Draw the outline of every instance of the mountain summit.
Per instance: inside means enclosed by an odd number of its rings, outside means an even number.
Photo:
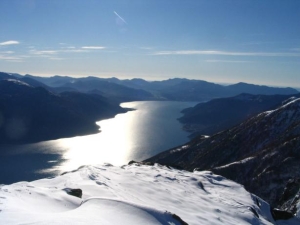
[[[44,179],[31,182],[21,182],[0,187],[0,224],[71,224],[114,225],[118,224],[127,225],[200,225],[237,225],[252,224],[273,225],[297,225],[300,220],[292,215],[270,208],[269,204],[258,197],[246,191],[243,186],[208,171],[194,172],[182,171],[159,165],[148,166],[133,162],[130,166],[115,167],[109,164],[94,166],[82,166],[77,170],[49,179]]]

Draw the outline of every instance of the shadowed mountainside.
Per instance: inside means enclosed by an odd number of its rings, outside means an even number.
[[[12,79],[0,81],[0,143],[24,143],[61,138],[94,133],[98,132],[99,127],[94,122],[98,120],[112,117],[118,113],[127,112],[117,104],[110,103],[109,100],[99,95],[88,94],[72,92],[68,92],[57,94],[51,92],[41,87],[33,87],[24,82],[17,80]]]
[[[30,78],[43,83],[51,87],[58,92],[72,90],[85,93],[95,93],[100,94],[105,97],[112,99],[118,102],[134,101],[143,100],[158,100],[151,93],[142,89],[133,88],[112,82],[102,78],[93,77],[79,78],[74,78],[63,76],[56,76],[48,78],[44,77],[39,77],[28,75],[24,76]]]
[[[193,133],[192,136],[201,135],[211,135],[215,133],[223,130],[228,129],[257,114],[267,110],[273,109],[277,107],[281,106],[284,101],[294,96],[300,97],[300,94],[292,95],[260,95],[242,94],[234,97],[214,99],[208,102],[200,103],[193,107],[189,108],[182,111],[184,115],[178,120],[184,124],[184,129],[188,131]]]
[[[246,189],[256,194],[269,202],[274,206],[291,211],[295,214],[296,206],[300,201],[300,117],[300,98],[294,98],[284,105],[274,110],[265,112],[253,117],[230,129],[216,134],[210,137],[199,136],[183,146],[169,150],[146,160],[148,162],[155,162],[163,164],[175,166],[188,170],[210,170],[244,185]]]

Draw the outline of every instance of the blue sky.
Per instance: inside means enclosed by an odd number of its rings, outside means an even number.
[[[176,77],[181,77],[226,83],[244,82],[282,86],[300,87],[300,0],[158,0],[14,0],[0,0],[0,71],[47,76],[54,75],[116,77],[123,79],[137,77],[149,80],[161,80]]]

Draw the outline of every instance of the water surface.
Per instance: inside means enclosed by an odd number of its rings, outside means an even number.
[[[0,183],[4,183],[10,177],[14,178],[13,183],[17,179],[32,180],[51,175],[56,175],[66,171],[74,170],[83,165],[93,165],[105,163],[110,163],[114,165],[121,165],[126,164],[131,160],[141,161],[165,150],[183,144],[188,141],[188,133],[182,129],[182,125],[177,120],[181,115],[180,111],[185,108],[193,106],[197,103],[189,102],[155,101],[140,101],[136,102],[121,103],[121,107],[137,109],[123,114],[119,114],[114,118],[96,122],[100,127],[101,132],[96,134],[84,136],[47,141],[31,144],[15,146],[1,146],[1,159],[0,157],[1,171],[7,171],[0,176]]]

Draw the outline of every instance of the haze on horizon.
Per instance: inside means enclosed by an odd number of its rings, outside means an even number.
[[[117,77],[123,79],[138,77],[148,80],[163,80],[176,77],[205,80],[220,83],[229,83],[244,82],[277,86],[300,87],[300,77],[300,0],[267,0],[263,1],[255,0],[238,1],[234,0],[189,0],[185,1],[175,0],[160,1],[118,0],[103,1],[93,0],[21,0],[0,0],[0,71],[47,76],[55,75],[82,76]]]

